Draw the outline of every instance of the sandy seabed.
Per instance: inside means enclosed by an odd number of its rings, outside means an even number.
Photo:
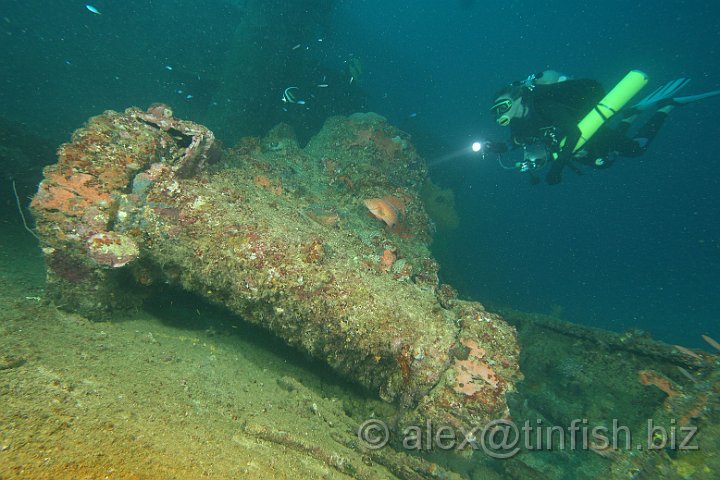
[[[94,322],[43,302],[44,268],[37,242],[13,220],[0,219],[0,458],[0,479],[57,479],[340,478],[396,478],[385,467],[372,462],[351,446],[358,423],[345,412],[354,394],[323,366],[313,365],[278,340],[207,304],[161,298],[147,308],[108,322]]]

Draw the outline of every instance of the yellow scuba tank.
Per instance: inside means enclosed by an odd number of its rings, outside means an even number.
[[[643,72],[639,70],[632,70],[577,124],[581,132],[581,136],[573,150],[574,152],[579,150],[597,131],[600,127],[616,113],[625,106],[625,104],[643,88],[648,81],[647,75]]]

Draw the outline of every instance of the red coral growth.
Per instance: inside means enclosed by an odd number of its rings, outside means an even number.
[[[366,126],[361,128],[356,129],[354,133],[355,137],[349,143],[349,147],[360,147],[364,148],[371,145],[374,146],[377,152],[387,159],[393,159],[399,156],[399,155],[406,146],[405,142],[398,136],[392,137],[381,128],[374,128],[370,126]]]
[[[680,393],[676,386],[670,380],[659,373],[647,370],[643,370],[638,373],[640,383],[644,385],[652,385],[661,390],[669,396],[667,397],[674,397],[680,394]]]
[[[391,138],[382,131],[378,130],[372,135],[372,139],[377,149],[381,152],[383,156],[389,159],[395,159],[403,149],[403,141],[398,137]]]
[[[455,367],[457,371],[456,378],[457,383],[454,387],[455,391],[467,396],[472,396],[489,387],[497,388],[499,382],[499,378],[485,357],[486,351],[478,345],[478,343],[471,339],[466,339],[461,342],[469,351],[466,359],[458,359],[455,363]]]
[[[89,256],[101,266],[116,268],[121,267],[135,260],[139,255],[139,250],[137,245],[131,238],[115,232],[101,232],[93,235],[86,241],[86,246]]]
[[[172,120],[173,116],[173,112],[170,107],[164,104],[160,103],[154,103],[148,108],[146,113],[149,121],[157,124],[161,124],[166,121]]]
[[[404,344],[401,349],[396,356],[396,360],[399,366],[404,382],[407,383],[410,381],[411,373],[411,364],[410,345]]]
[[[258,186],[276,195],[281,195],[283,192],[283,187],[281,181],[275,182],[271,181],[269,178],[263,175],[259,175],[254,177],[253,182]]]
[[[82,216],[86,209],[93,205],[102,204],[107,208],[114,202],[109,195],[100,189],[97,178],[84,173],[73,173],[69,175],[64,175],[59,172],[47,169],[45,173],[45,179],[40,185],[37,195],[33,199],[31,205],[35,209],[55,210],[71,216]]]
[[[124,189],[129,184],[130,177],[128,168],[126,164],[119,165],[117,164],[110,164],[112,165],[107,165],[99,172],[98,179],[101,184],[109,191]],[[126,155],[124,160],[128,162],[132,162],[132,157]]]
[[[389,249],[385,249],[382,256],[380,258],[380,270],[383,272],[388,272],[392,267],[397,259],[395,252]]]
[[[322,240],[318,239],[314,239],[310,244],[307,249],[307,254],[304,260],[307,263],[315,263],[320,261],[325,255],[325,248]]]
[[[692,405],[678,421],[678,425],[682,426],[686,426],[690,423],[692,419],[699,418],[703,414],[707,407],[709,396],[705,394],[699,394]]]

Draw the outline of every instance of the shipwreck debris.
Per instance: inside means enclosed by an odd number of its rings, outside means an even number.
[[[59,152],[58,163],[45,169],[45,177],[31,205],[46,255],[49,295],[58,304],[93,318],[135,305],[151,293],[152,275],[223,305],[247,320],[273,331],[290,344],[326,363],[399,407],[398,425],[429,420],[463,430],[508,415],[506,395],[520,378],[515,329],[477,303],[459,300],[438,282],[437,266],[428,249],[431,225],[418,195],[427,172],[412,146],[383,118],[373,114],[331,118],[305,149],[299,148],[289,128],[272,130],[272,140],[252,144],[278,144],[284,148],[231,149],[216,168],[208,168],[220,158],[212,132],[202,126],[175,118],[168,106],[155,105],[145,112],[132,107],[123,113],[109,111],[88,121]],[[360,206],[368,198],[379,198],[394,210],[396,222],[380,222]],[[327,181],[326,158],[332,158],[334,172],[354,178],[352,187]],[[377,147],[357,149],[357,141],[366,137]],[[332,221],[305,213],[317,210],[332,215]]]

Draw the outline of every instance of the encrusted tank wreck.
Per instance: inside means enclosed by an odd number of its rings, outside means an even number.
[[[170,283],[199,294],[276,333],[288,342],[401,407],[400,425],[429,420],[467,431],[508,414],[506,396],[520,377],[515,329],[477,303],[459,300],[451,287],[439,283],[436,264],[428,249],[432,225],[418,196],[427,171],[406,136],[374,113],[331,118],[305,148],[300,148],[288,126],[279,125],[263,139],[247,138],[223,153],[207,128],[175,118],[168,107],[156,104],[145,112],[131,107],[123,113],[109,111],[88,121],[59,152],[58,164],[45,168],[45,178],[31,204],[47,264],[48,294],[59,306],[98,319],[114,310],[135,306],[153,292],[153,285]]]

